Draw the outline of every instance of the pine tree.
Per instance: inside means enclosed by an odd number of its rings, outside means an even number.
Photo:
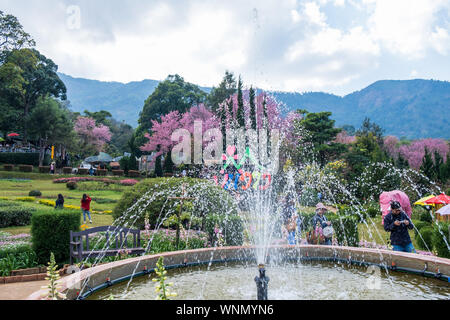
[[[433,160],[430,153],[429,153],[427,148],[425,148],[425,153],[420,169],[424,175],[428,177],[430,180],[434,181],[436,177],[436,174],[434,166]]]
[[[255,91],[252,86],[250,89],[249,96],[250,110],[251,128],[251,129],[256,130],[257,128],[257,119],[255,101]]]
[[[163,172],[162,168],[161,163],[162,156],[160,155],[156,158],[155,167],[155,174],[157,177],[161,177],[163,176]],[[157,152],[159,152],[160,148],[158,145]]]
[[[163,170],[164,168],[164,173],[166,173],[173,174],[173,170],[174,164],[172,160],[172,151],[169,151],[168,154],[166,154],[164,161],[164,165]]]
[[[241,78],[242,77],[239,77],[238,88],[238,106],[237,113],[236,117],[238,126],[241,128],[245,128],[245,121],[244,104],[242,88],[243,90],[243,84]]]
[[[444,171],[445,170],[442,170],[444,166],[443,159],[442,157],[437,150],[435,150],[434,155],[434,168],[436,179],[441,182],[445,182]]]

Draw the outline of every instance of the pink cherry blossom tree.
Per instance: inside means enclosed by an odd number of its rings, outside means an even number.
[[[101,124],[97,127],[95,120],[91,118],[87,117],[78,117],[75,123],[74,130],[78,135],[80,139],[81,143],[81,150],[88,152],[93,152],[91,151],[101,152],[106,144],[111,140],[112,135],[109,128],[105,125]]]
[[[450,150],[448,143],[444,140],[440,139],[424,139],[414,141],[409,145],[401,145],[398,149],[398,153],[402,155],[402,157],[408,161],[411,167],[418,170],[422,164],[422,160],[425,154],[425,147],[434,159],[434,152],[437,151],[442,157],[445,160]]]

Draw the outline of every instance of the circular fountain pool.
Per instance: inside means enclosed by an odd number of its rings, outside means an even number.
[[[351,265],[344,263],[322,262],[305,262],[301,263],[290,263],[282,265],[267,266],[267,274],[270,278],[269,287],[269,300],[322,300],[326,299],[345,300],[379,300],[383,299],[396,300],[442,299],[446,300],[450,298],[450,284],[442,281],[404,273],[382,270],[377,267],[363,267]],[[229,263],[206,266],[201,266],[170,270],[168,272],[168,282],[175,283],[171,290],[178,294],[176,299],[183,300],[256,300],[256,286],[254,280],[257,268],[255,264]],[[156,275],[152,274],[134,279],[128,287],[128,281],[98,292],[89,297],[89,299],[109,299],[112,294],[115,300],[152,300],[156,298],[155,283],[150,280]]]

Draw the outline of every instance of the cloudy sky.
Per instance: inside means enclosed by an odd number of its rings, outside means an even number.
[[[205,86],[218,85],[226,69],[242,76],[245,83],[269,90],[298,91],[322,91],[343,95],[359,90],[378,80],[387,79],[427,79],[450,80],[450,0],[288,0],[282,1],[194,0],[190,1],[120,0],[0,0],[0,9],[18,17],[25,29],[37,41],[37,49],[57,63],[60,71],[72,76],[109,81],[127,82],[148,79],[162,80],[170,74],[178,73],[188,81]]]

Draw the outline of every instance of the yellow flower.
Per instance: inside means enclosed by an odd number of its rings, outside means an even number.
[[[80,228],[83,232],[84,231],[88,229],[90,228],[85,224],[84,224],[80,226]]]

